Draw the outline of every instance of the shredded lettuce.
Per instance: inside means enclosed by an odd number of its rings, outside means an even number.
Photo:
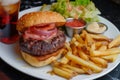
[[[76,18],[81,18],[87,22],[99,21],[98,16],[100,13],[100,12],[95,6],[93,2],[89,0],[77,0],[73,1],[65,0],[57,0],[57,2],[52,4],[50,10],[55,11],[59,13],[65,17],[66,18],[71,18],[69,17]]]
[[[75,0],[75,2],[77,6],[82,5],[86,6],[87,5],[89,4],[90,0]]]

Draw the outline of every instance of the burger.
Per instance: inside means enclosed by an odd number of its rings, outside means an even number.
[[[64,25],[66,21],[63,16],[56,12],[48,11],[40,11],[38,12],[34,12],[28,13],[24,15],[18,20],[17,25],[17,30],[21,33],[19,41],[19,46],[21,54],[24,60],[31,65],[35,67],[39,67],[44,66],[49,64],[54,60],[56,60],[60,55],[64,46],[65,40],[66,40],[64,32],[57,28]]]

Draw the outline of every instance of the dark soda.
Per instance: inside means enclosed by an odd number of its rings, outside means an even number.
[[[16,29],[16,25],[18,18],[18,13],[20,5],[20,2],[18,2],[13,4],[7,5],[2,5],[2,3],[0,3],[0,42],[7,43],[5,44],[10,44],[16,42],[19,38],[18,31]]]

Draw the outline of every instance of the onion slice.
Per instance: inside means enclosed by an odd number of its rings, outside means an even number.
[[[28,38],[39,40],[43,40],[48,39],[54,36],[55,34],[56,36],[57,31],[57,27],[56,29],[55,24],[51,23],[52,24],[45,24],[33,26],[29,28],[25,31],[24,35],[23,35],[25,39],[30,39]]]

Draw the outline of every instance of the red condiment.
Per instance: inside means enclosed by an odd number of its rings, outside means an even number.
[[[65,25],[69,27],[81,27],[85,25],[85,21],[84,21],[81,19],[75,19],[67,21]]]

